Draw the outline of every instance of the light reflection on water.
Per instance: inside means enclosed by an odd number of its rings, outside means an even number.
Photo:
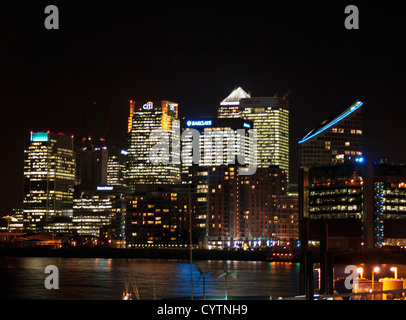
[[[0,299],[57,299],[114,300],[121,299],[126,279],[130,278],[134,279],[141,299],[150,299],[183,298],[188,299],[191,295],[190,266],[189,261],[171,260],[110,259],[78,258],[47,258],[25,257],[0,257]],[[215,272],[217,276],[222,273],[224,269],[237,271],[237,279],[227,278],[227,292],[229,297],[234,296],[251,298],[256,297],[284,297],[297,295],[299,291],[299,263],[286,263],[247,261],[220,261],[209,260],[196,262],[202,270]],[[205,279],[206,295],[220,297],[225,295],[225,277],[218,279],[207,275]],[[44,272],[46,265],[56,265],[59,270],[59,290],[47,290],[44,285],[44,281],[47,276]],[[203,278],[198,281],[200,274],[197,267],[193,265],[193,297],[203,296]]]

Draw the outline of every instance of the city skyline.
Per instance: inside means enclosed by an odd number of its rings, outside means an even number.
[[[186,4],[176,2],[172,5],[155,2],[138,5],[118,4],[111,8],[103,4],[97,8],[91,1],[79,10],[73,5],[60,4],[61,30],[46,30],[43,25],[45,5],[28,3],[22,8],[8,3],[3,11],[2,23],[13,30],[12,36],[1,29],[5,44],[0,65],[2,73],[2,146],[10,156],[3,155],[1,175],[6,182],[1,189],[0,215],[6,215],[22,201],[23,161],[24,140],[28,140],[30,131],[66,132],[75,136],[75,144],[80,145],[80,137],[91,127],[92,109],[96,101],[96,112],[93,135],[100,138],[108,117],[109,107],[113,107],[111,120],[106,140],[109,145],[117,145],[121,141],[125,143],[129,100],[145,101],[171,99],[179,104],[179,116],[196,117],[215,116],[220,103],[234,89],[240,86],[252,96],[272,96],[276,93],[282,96],[289,91],[291,131],[290,135],[292,183],[294,180],[298,158],[297,143],[305,134],[334,112],[342,110],[358,98],[364,102],[364,142],[366,158],[374,161],[384,158],[394,162],[406,162],[406,154],[403,145],[401,72],[404,62],[394,40],[401,39],[405,29],[395,3],[390,4],[391,17],[382,14],[376,4],[357,2],[360,12],[361,25],[359,30],[345,30],[344,25],[346,3],[339,1],[333,4],[320,4],[317,10],[307,4],[286,4],[270,3],[269,7],[259,3],[242,7],[226,1],[220,5],[212,3]],[[146,22],[144,17],[150,17],[154,22]]]

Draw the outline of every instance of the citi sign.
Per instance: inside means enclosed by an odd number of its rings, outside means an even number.
[[[153,109],[153,102],[149,101],[150,102],[145,103],[142,108],[145,110],[149,110]]]

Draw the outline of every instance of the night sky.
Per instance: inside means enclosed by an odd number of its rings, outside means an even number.
[[[92,1],[42,1],[22,0],[0,5],[0,98],[1,116],[0,215],[6,215],[23,200],[23,150],[30,131],[48,130],[74,135],[78,145],[82,135],[88,133],[94,100],[97,112],[93,136],[100,136],[105,127],[109,107],[113,108],[107,139],[108,144],[124,147],[130,99],[144,101],[165,99],[178,102],[181,116],[215,116],[218,105],[234,88],[240,86],[253,96],[271,96],[289,92],[291,129],[291,180],[295,183],[297,168],[297,141],[327,117],[346,108],[357,99],[364,101],[364,146],[368,159],[374,161],[384,158],[394,162],[406,162],[405,124],[405,19],[401,1],[281,1]],[[360,30],[348,30],[344,28],[345,7],[350,4],[358,5],[360,17]],[[45,8],[49,3],[59,7],[59,30],[48,30],[44,28]]]

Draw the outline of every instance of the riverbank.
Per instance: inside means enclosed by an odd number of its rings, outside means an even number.
[[[0,247],[0,257],[12,256],[27,257],[97,258],[150,259],[163,259],[186,260],[190,260],[190,253],[189,249],[147,248],[139,248],[125,249],[98,247],[71,247],[56,249],[52,249],[48,247],[18,248],[12,247]],[[217,250],[193,249],[193,260],[225,260],[248,261],[269,261],[292,262],[300,262],[297,254],[294,258],[275,257],[270,250]],[[406,250],[400,249],[370,249],[344,254],[334,254],[334,264],[359,264],[363,263],[372,264],[406,264]],[[317,253],[314,261],[319,263]]]
[[[8,248],[4,247],[0,249],[0,256],[42,257],[56,257],[79,258],[114,258],[137,259],[169,259],[190,260],[190,251],[187,249],[160,249],[154,248],[126,249],[122,249],[98,247],[73,247],[57,249],[53,249],[44,247],[24,248]],[[242,250],[215,250],[193,249],[193,260],[229,260],[252,261],[269,261],[270,253],[265,250],[246,251]],[[284,261],[282,258],[280,261]]]

